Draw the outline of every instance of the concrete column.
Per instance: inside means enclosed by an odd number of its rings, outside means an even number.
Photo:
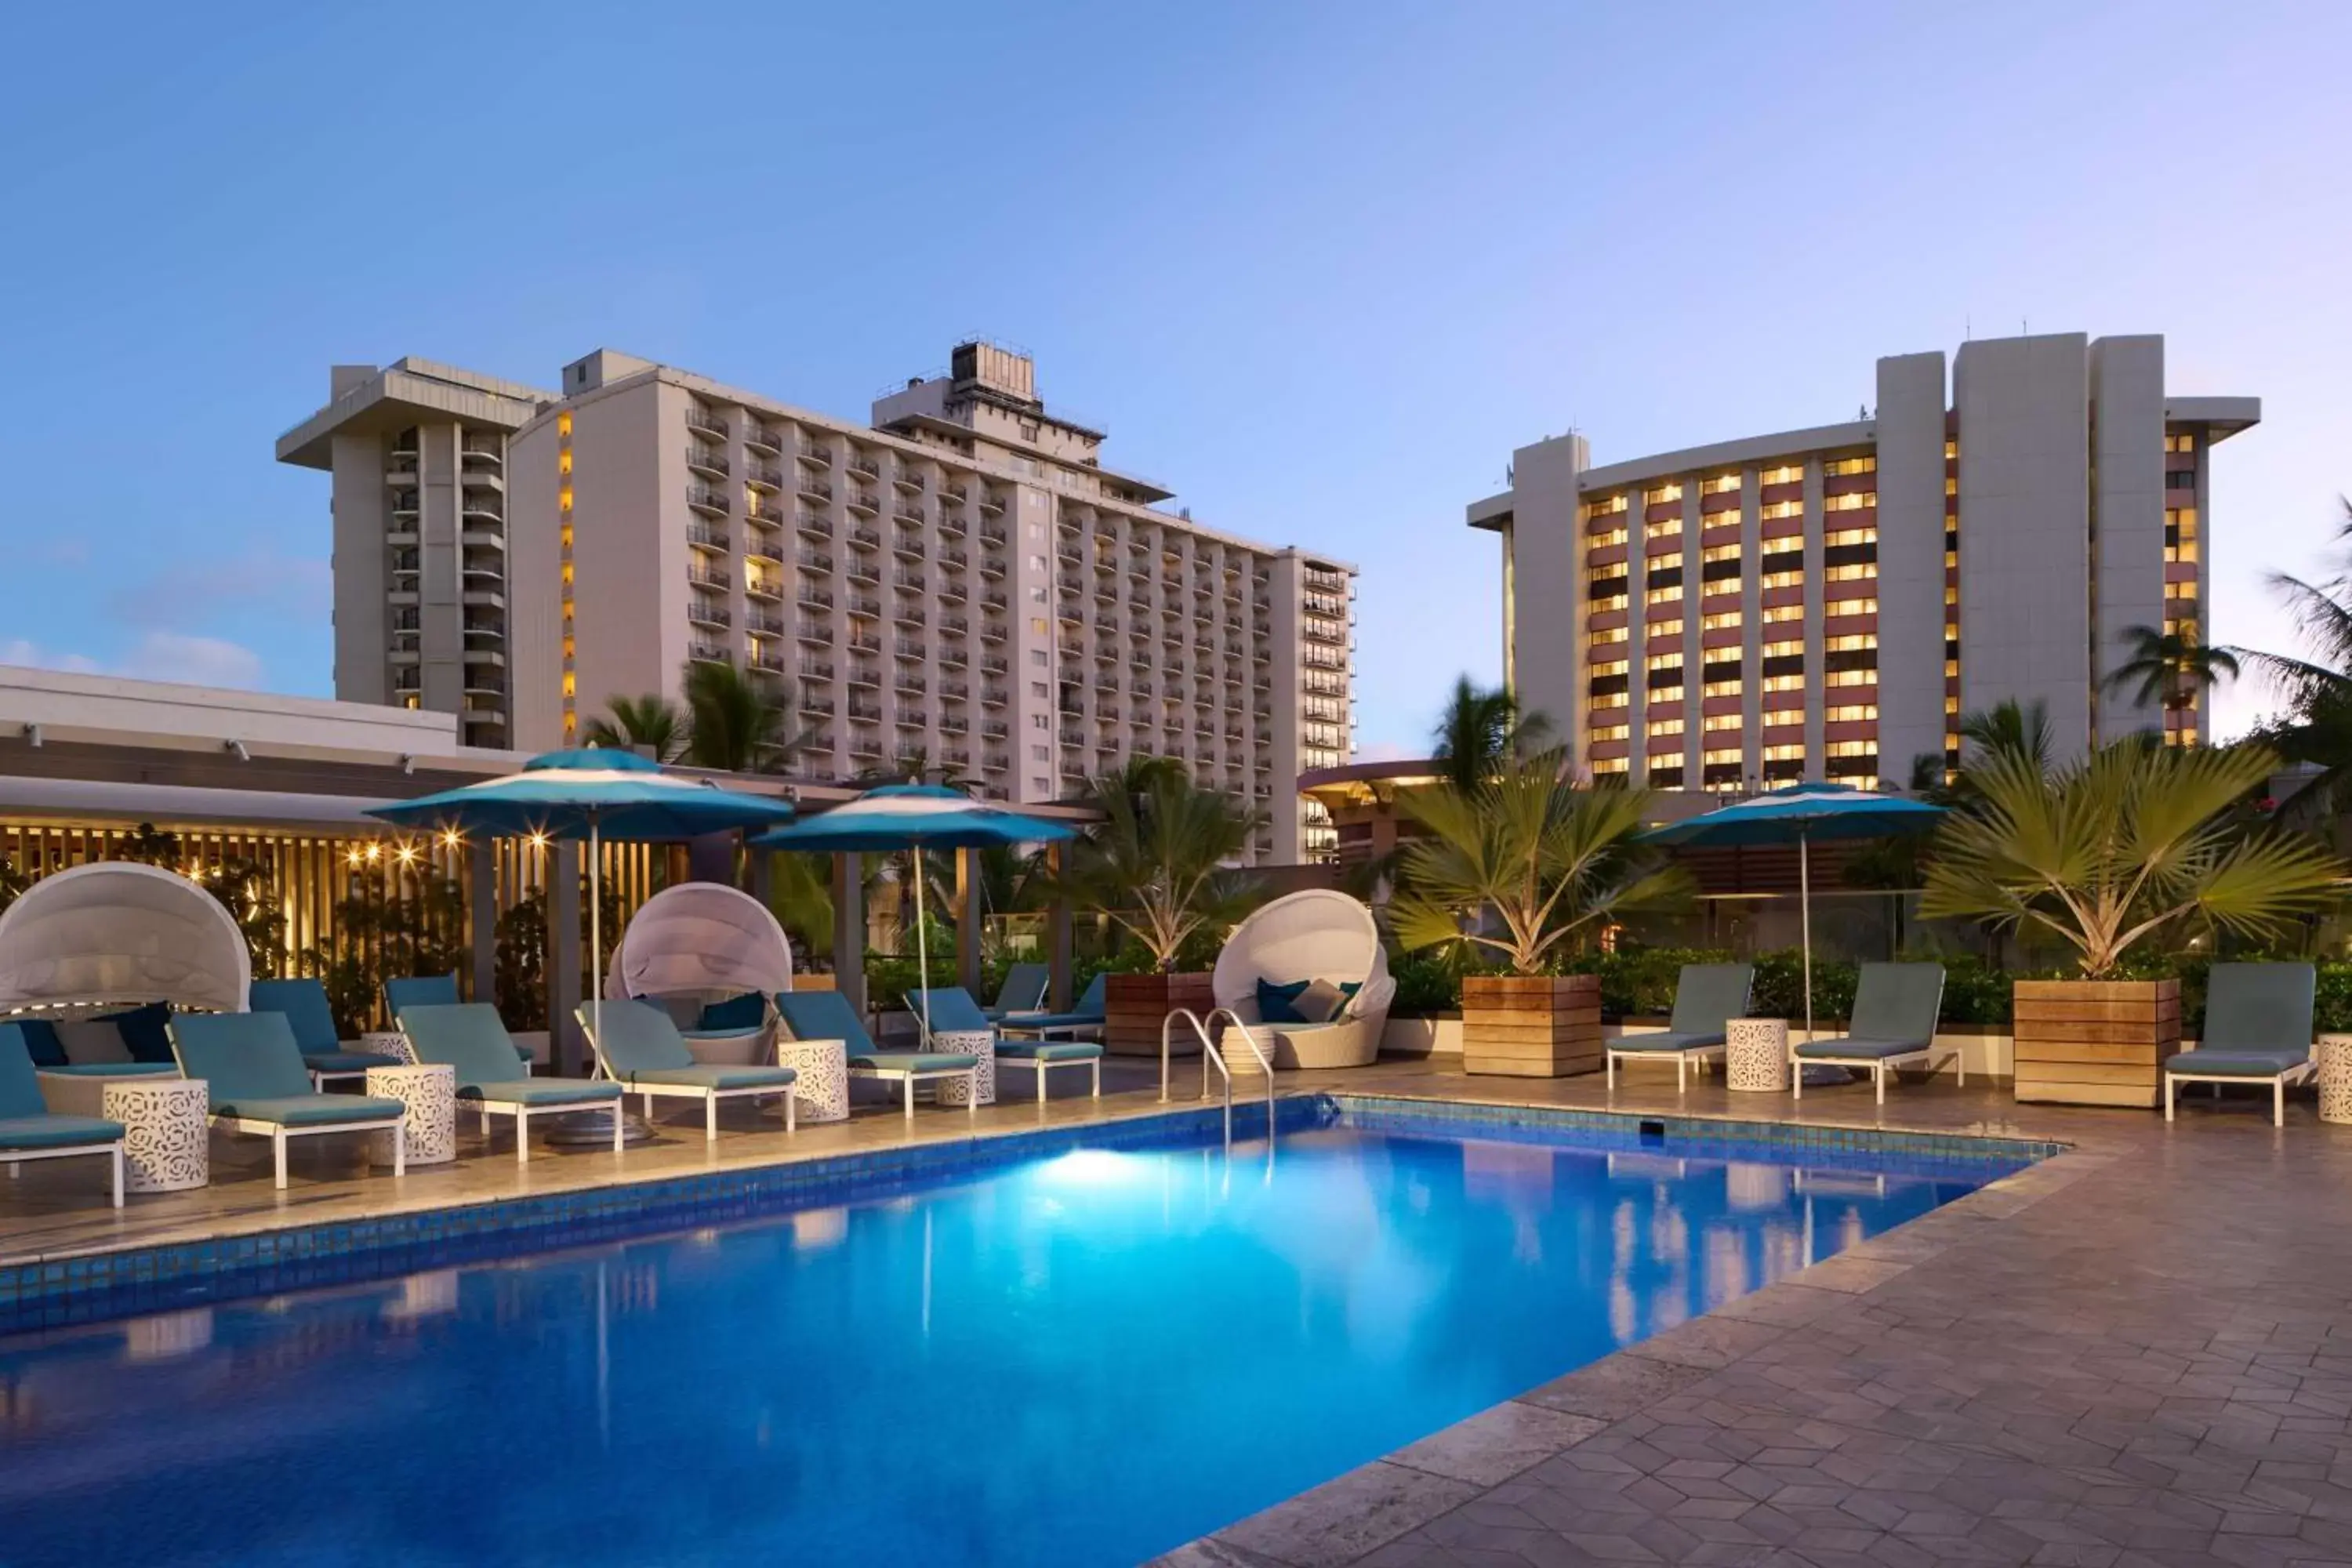
[[[1048,1005],[1051,1011],[1066,1012],[1074,1005],[1072,968],[1074,957],[1073,922],[1070,899],[1066,892],[1057,892],[1051,906],[1050,942],[1050,964],[1051,979]],[[1059,879],[1064,866],[1064,851],[1058,844],[1046,848],[1046,864],[1050,876]]]
[[[584,1045],[573,1010],[583,998],[582,966],[582,857],[579,844],[562,841],[549,846],[546,973],[551,1054],[560,1076],[579,1076],[584,1057]]]
[[[866,942],[861,858],[853,853],[833,856],[834,956],[837,986],[856,1011],[863,1015],[866,1009],[866,990],[863,957]]]
[[[979,905],[975,858],[977,851],[967,848],[955,851],[955,910],[958,984],[979,998],[982,981],[982,911]]]
[[[468,843],[466,853],[469,942],[472,974],[471,1000],[480,1003],[495,1002],[497,900],[493,846],[485,838]]]
[[[2104,691],[2104,681],[2133,651],[2128,629],[2136,626],[2162,627],[2167,595],[2163,542],[2165,499],[2163,339],[2158,336],[2105,337],[2090,345],[2091,394],[2093,415],[2092,589],[2095,601],[2091,677],[2095,742],[2110,742],[2137,731],[2162,731],[2165,710],[2161,700],[2137,705],[2133,689]]]
[[[1879,635],[1878,729],[1881,777],[1907,784],[1914,758],[1944,752],[1945,463],[1946,361],[1940,351],[1880,359],[1877,368],[1876,421]]]

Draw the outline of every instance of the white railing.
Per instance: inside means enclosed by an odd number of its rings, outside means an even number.
[[[1233,1076],[1209,1029],[1221,1017],[1227,1020],[1249,1047],[1266,1080],[1267,1144],[1271,1152],[1275,1131],[1275,1078],[1271,1058],[1256,1040],[1248,1025],[1228,1007],[1213,1008],[1206,1019],[1186,1008],[1173,1009],[1163,1020],[1161,1048],[1161,1103],[1170,1100],[1171,1033],[1180,1019],[1190,1027],[1200,1044],[1203,1058],[1202,1100],[1209,1099],[1209,1073],[1212,1063],[1222,1077],[1224,1094],[1223,1126],[1224,1144],[1229,1151],[1233,1139]]]

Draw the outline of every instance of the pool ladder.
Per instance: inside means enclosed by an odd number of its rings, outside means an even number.
[[[1189,1026],[1200,1044],[1203,1058],[1202,1100],[1209,1099],[1209,1072],[1212,1063],[1222,1077],[1223,1089],[1223,1137],[1229,1152],[1233,1140],[1234,1080],[1232,1071],[1212,1036],[1211,1027],[1221,1018],[1230,1021],[1233,1029],[1247,1045],[1266,1081],[1267,1142],[1271,1151],[1275,1131],[1275,1075],[1270,1057],[1256,1040],[1251,1029],[1230,1007],[1216,1007],[1205,1018],[1187,1008],[1173,1009],[1163,1020],[1161,1048],[1161,1103],[1170,1100],[1171,1034],[1180,1021]]]

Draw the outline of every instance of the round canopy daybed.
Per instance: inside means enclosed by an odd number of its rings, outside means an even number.
[[[731,1066],[772,1060],[769,999],[793,986],[790,942],[773,914],[757,899],[724,884],[689,881],[662,890],[638,909],[624,932],[605,983],[611,999],[638,998],[658,1002],[672,1011],[698,1059]],[[749,994],[762,998],[758,1026],[703,1026],[703,1008]]]
[[[1214,1000],[1244,1020],[1279,1068],[1315,1068],[1361,1066],[1374,1061],[1394,991],[1378,928],[1367,905],[1335,889],[1308,889],[1275,900],[1250,915],[1225,943],[1212,976]],[[1318,991],[1338,991],[1328,1016],[1268,1023],[1260,1010],[1260,983],[1292,991],[1290,1005],[1313,1010]]]

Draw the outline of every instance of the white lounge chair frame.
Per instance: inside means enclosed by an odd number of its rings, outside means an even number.
[[[289,1138],[322,1134],[390,1131],[394,1136],[394,1173],[396,1178],[404,1174],[404,1135],[403,1116],[310,1125],[290,1126],[278,1122],[243,1118],[226,1113],[208,1116],[211,1125],[245,1132],[270,1136],[273,1147],[274,1187],[284,1190],[288,1185],[287,1148]]]
[[[624,1113],[625,1097],[616,1095],[611,1101],[577,1101],[532,1106],[520,1102],[481,1098],[459,1099],[459,1110],[470,1109],[479,1113],[479,1130],[486,1138],[492,1132],[492,1116],[508,1116],[515,1121],[517,1163],[529,1163],[528,1122],[533,1114],[560,1116],[575,1115],[603,1111],[611,1115],[613,1123],[612,1152],[617,1154],[624,1152],[626,1123]]]
[[[618,1084],[625,1093],[641,1096],[643,1115],[651,1122],[656,1097],[698,1099],[704,1102],[706,1142],[718,1141],[717,1109],[721,1100],[739,1099],[757,1100],[782,1095],[786,1132],[796,1132],[796,1102],[793,1085],[760,1085],[732,1088],[720,1088],[690,1084],[627,1082],[614,1074],[593,1029],[584,1026],[594,1056],[595,1078]]]
[[[2175,1084],[2209,1083],[2215,1086],[2215,1098],[2219,1098],[2221,1086],[2233,1084],[2242,1087],[2267,1084],[2273,1089],[2274,1126],[2284,1127],[2284,1089],[2308,1082],[2316,1075],[2316,1059],[2307,1058],[2303,1062],[2274,1075],[2241,1073],[2237,1074],[2175,1072],[2168,1067],[2163,1074],[2165,1119],[2168,1122],[2174,1121],[2177,1100]]]
[[[125,1140],[117,1139],[89,1143],[16,1151],[5,1155],[11,1179],[20,1176],[20,1163],[26,1161],[100,1154],[110,1155],[112,1184],[111,1197],[112,1206],[119,1209],[124,1205],[125,1176]]]
[[[1727,1042],[1708,1046],[1696,1046],[1672,1052],[1649,1051],[1622,1048],[1612,1043],[1605,1043],[1604,1071],[1606,1087],[1613,1091],[1620,1062],[1656,1063],[1669,1054],[1675,1062],[1678,1095],[1686,1092],[1687,1068],[1694,1066],[1704,1068],[1711,1059],[1718,1064],[1726,1060]]]
[[[904,1082],[904,1119],[909,1122],[913,1120],[915,1087],[919,1082],[961,1078],[970,1081],[965,1105],[969,1114],[975,1116],[978,1107],[978,1065],[965,1068],[906,1069],[852,1065],[847,1069],[849,1076],[886,1081],[898,1080]],[[877,1048],[877,1054],[893,1054]]]

